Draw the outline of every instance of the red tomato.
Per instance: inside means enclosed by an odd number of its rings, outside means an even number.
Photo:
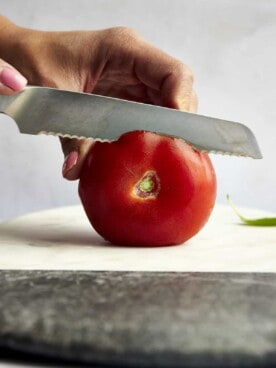
[[[149,132],[134,131],[123,135],[118,140],[111,143],[107,142],[97,142],[93,145],[83,166],[79,184],[79,194],[86,213],[94,229],[103,237],[113,243],[123,245],[146,246],[162,246],[182,243],[190,238],[200,230],[209,218],[215,202],[216,192],[216,179],[214,170],[208,155],[195,150],[181,139],[164,136]]]

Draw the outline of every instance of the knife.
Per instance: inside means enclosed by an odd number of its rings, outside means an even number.
[[[9,115],[17,124],[20,132],[26,134],[47,134],[65,137],[88,138],[93,138],[101,140],[115,140],[123,133],[135,130],[151,131],[157,133],[181,138],[200,151],[250,157],[257,159],[262,157],[256,138],[250,129],[242,124],[168,108],[85,93],[81,93],[49,88],[33,86],[27,86],[24,90],[14,95],[0,97],[0,112]]]

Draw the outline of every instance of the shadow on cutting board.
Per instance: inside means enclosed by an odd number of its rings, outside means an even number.
[[[103,246],[108,244],[105,240],[95,233],[92,228],[84,229],[83,230],[78,227],[75,228],[71,226],[65,227],[59,225],[51,224],[43,226],[24,227],[17,224],[9,224],[5,226],[1,225],[1,237],[7,240],[19,240],[26,243],[30,246],[35,246],[48,247],[61,245],[74,246],[80,245],[81,246]]]

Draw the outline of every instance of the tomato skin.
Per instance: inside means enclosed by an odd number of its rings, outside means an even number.
[[[197,233],[207,221],[214,206],[216,195],[216,176],[211,162],[208,155],[195,150],[181,139],[164,136],[149,132],[136,131],[124,134],[115,142],[95,142],[90,151],[82,169],[79,185],[79,195],[89,220],[94,228],[100,235],[114,244],[138,246],[158,246],[173,245],[183,243]],[[141,188],[148,188],[148,183],[153,184],[153,191],[141,191]]]

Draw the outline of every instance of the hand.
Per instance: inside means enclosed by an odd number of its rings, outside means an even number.
[[[186,65],[151,45],[143,39],[133,30],[122,27],[96,31],[44,32],[24,29],[13,26],[13,36],[16,40],[16,50],[20,57],[11,57],[12,52],[7,55],[13,63],[28,79],[30,84],[45,86],[110,96],[190,111],[197,111],[197,99],[193,89],[193,76],[191,71]],[[63,167],[63,176],[70,180],[78,179],[86,154],[94,140],[61,139],[65,160]]]
[[[17,92],[21,90],[26,86],[27,82],[26,78],[23,76],[15,69],[10,65],[4,61],[5,60],[0,59],[0,95],[10,95]]]

